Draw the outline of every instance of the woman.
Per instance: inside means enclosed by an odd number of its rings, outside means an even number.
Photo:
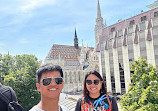
[[[76,106],[75,111],[118,111],[117,103],[116,102],[114,98],[115,97],[112,97],[108,96],[103,82],[103,79],[100,74],[96,71],[91,71],[85,76],[84,85],[83,97],[79,99]]]

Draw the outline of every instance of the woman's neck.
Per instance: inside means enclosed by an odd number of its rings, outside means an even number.
[[[90,93],[89,96],[92,98],[98,98],[100,95],[100,93],[96,93],[94,94]]]

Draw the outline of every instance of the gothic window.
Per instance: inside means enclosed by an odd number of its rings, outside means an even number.
[[[129,59],[129,61],[134,61],[131,59]]]
[[[111,76],[111,79],[112,89],[115,89],[115,80],[114,76]]]
[[[135,24],[135,20],[131,20],[129,24],[130,25],[134,25]]]
[[[115,83],[112,83],[112,89],[116,88],[115,87]]]
[[[146,19],[147,21],[147,16],[143,16],[142,18],[141,16],[141,22],[145,21]]]
[[[121,83],[121,88],[125,88],[125,83]]]
[[[115,31],[115,27],[113,27],[112,29],[111,27],[111,32],[114,32]]]
[[[74,81],[76,84],[76,72],[74,72]]]
[[[80,74],[80,72],[78,72],[78,77],[79,83],[81,81]]]
[[[67,72],[65,72],[65,84],[67,84]]]
[[[158,17],[158,11],[156,12],[154,12],[154,17]]]
[[[119,30],[118,32],[118,36],[121,37],[123,34],[122,30]]]
[[[72,78],[71,71],[69,75],[70,77],[70,83],[72,83]]]

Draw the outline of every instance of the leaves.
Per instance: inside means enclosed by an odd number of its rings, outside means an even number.
[[[131,66],[130,65],[131,71],[134,71],[134,75],[133,73],[131,76],[132,83],[129,86],[128,93],[124,94],[121,98],[120,105],[121,103],[121,109],[122,107],[123,111],[140,111],[144,110],[149,111],[154,111],[158,110],[158,76],[156,67],[154,67],[150,64],[147,63],[145,59],[141,58],[138,60],[133,62]]]
[[[33,106],[39,102],[40,98],[40,96],[37,90],[36,89],[36,71],[40,64],[37,60],[37,58],[33,55],[29,55],[23,54],[25,55],[17,55],[12,57],[11,55],[6,55],[2,56],[1,54],[0,58],[1,74],[4,78],[5,79],[1,82],[5,85],[10,86],[15,90],[19,103],[24,107],[24,109],[27,111]]]

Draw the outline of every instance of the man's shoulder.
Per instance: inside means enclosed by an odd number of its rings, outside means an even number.
[[[32,107],[29,111],[45,111],[41,109],[36,106]]]

